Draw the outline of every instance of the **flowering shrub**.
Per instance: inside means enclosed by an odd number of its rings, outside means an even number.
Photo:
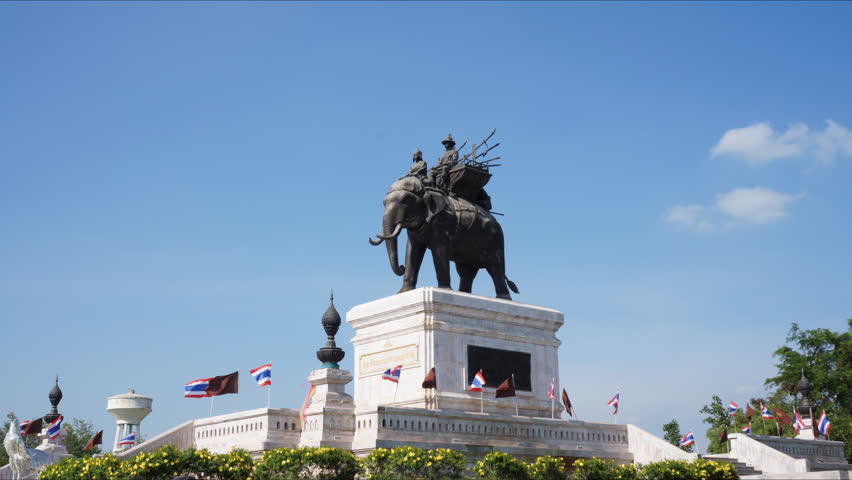
[[[479,477],[491,480],[525,480],[529,479],[528,467],[524,462],[520,461],[509,455],[501,452],[493,452],[488,454],[480,461],[475,464],[474,471]]]
[[[408,446],[404,446],[391,449],[377,449],[373,451],[364,459],[363,464],[368,473],[367,478],[374,480],[418,479],[433,478],[456,478],[463,472],[465,463],[463,457],[456,452],[444,449],[439,449],[428,451]]]
[[[172,446],[166,446],[149,453],[141,453],[127,460],[121,462],[120,476],[114,480],[170,480],[177,475],[189,475],[212,480],[242,480],[251,476],[254,466],[250,455],[242,450],[233,450],[227,454],[213,454],[206,450],[189,449],[181,451]]]
[[[290,480],[294,479],[339,480],[367,479],[374,480],[428,480],[461,479],[467,471],[467,461],[461,453],[448,449],[424,450],[408,446],[389,449],[376,449],[360,461],[350,452],[334,448],[282,448],[266,451],[256,463],[245,450],[233,450],[226,454],[213,454],[206,450],[189,449],[181,451],[171,446],[123,460],[110,454],[100,457],[67,458],[43,469],[39,480],[170,480],[177,476],[185,475],[198,480]],[[701,459],[691,462],[668,460],[641,466],[630,464],[616,466],[612,461],[591,458],[574,461],[573,480],[739,480],[733,465]],[[471,472],[481,478],[493,480],[564,480],[567,469],[561,459],[543,455],[529,465],[502,452],[492,452],[476,463]]]
[[[730,463],[717,462],[700,459],[688,464],[694,477],[699,480],[735,480],[739,477],[734,467]]]
[[[68,457],[54,464],[47,466],[40,474],[40,479],[45,480],[79,480],[84,478],[88,480],[112,480],[116,479],[120,464],[118,459],[112,455],[109,454],[98,458],[90,457],[78,458]]]
[[[549,456],[543,456],[538,458],[532,463],[528,464],[529,476],[531,480],[565,480],[565,466],[562,460],[560,459]]]
[[[629,464],[620,465],[615,467],[615,473],[614,480],[639,480],[641,472],[639,468],[636,464],[631,463]]]
[[[645,465],[641,468],[640,479],[645,480],[691,480],[695,479],[692,471],[689,467],[688,462],[671,460],[656,462]]]
[[[340,449],[323,447],[319,448],[309,447],[303,447],[298,449],[282,448],[266,451],[256,465],[252,479],[257,480],[298,479],[339,480],[352,480],[362,470],[358,461],[350,452]]]
[[[462,478],[465,471],[467,462],[464,456],[459,452],[449,449],[440,449],[429,450],[427,460],[425,478],[437,480],[444,479],[458,479]]]
[[[612,461],[604,460],[593,457],[588,459],[580,459],[575,461],[573,465],[576,469],[573,473],[572,479],[577,480],[611,480],[615,479],[618,472],[617,468]]]
[[[735,480],[739,479],[734,467],[730,464],[699,459],[692,462],[669,460],[652,463],[641,466],[631,464],[616,466],[611,462],[595,458],[576,460],[574,464],[576,469],[571,479],[586,480]]]

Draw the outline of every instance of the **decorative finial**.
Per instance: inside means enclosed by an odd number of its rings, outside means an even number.
[[[55,378],[55,383],[48,396],[50,403],[52,407],[49,414],[44,416],[43,420],[48,423],[50,423],[57,419],[60,415],[58,411],[58,406],[62,399],[63,395],[61,390],[58,384],[58,374]]]
[[[330,294],[330,302],[328,307],[321,320],[322,325],[327,335],[327,340],[326,345],[317,351],[317,357],[323,364],[323,368],[332,368],[339,369],[339,362],[345,357],[345,352],[336,346],[335,340],[335,336],[338,331],[341,324],[341,318],[333,303],[333,288]]]

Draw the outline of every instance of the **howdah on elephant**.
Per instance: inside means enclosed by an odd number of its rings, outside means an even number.
[[[438,189],[425,186],[420,178],[415,176],[406,176],[393,183],[385,196],[382,229],[377,240],[369,239],[373,246],[385,243],[391,268],[396,275],[404,277],[400,293],[416,288],[419,271],[427,248],[431,250],[439,288],[451,289],[449,261],[455,262],[460,281],[459,290],[469,293],[479,269],[485,268],[493,280],[497,297],[511,300],[509,289],[516,293],[520,293],[515,285],[505,275],[504,240],[501,226],[490,212],[456,195],[449,195]],[[403,228],[407,230],[407,240],[405,266],[399,265],[397,239]]]

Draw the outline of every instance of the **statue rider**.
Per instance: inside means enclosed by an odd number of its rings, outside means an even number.
[[[410,169],[406,176],[418,177],[422,181],[426,181],[427,169],[427,165],[422,156],[422,152],[418,149],[413,153],[413,164]]]
[[[439,159],[437,164],[429,171],[429,183],[445,191],[449,191],[449,181],[450,169],[458,163],[458,152],[454,149],[455,143],[450,133],[442,142],[446,150]]]

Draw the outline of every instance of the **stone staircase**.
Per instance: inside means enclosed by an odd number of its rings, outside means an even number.
[[[701,458],[713,461],[729,463],[734,466],[738,475],[741,477],[748,475],[761,475],[763,472],[754,468],[743,462],[740,462],[737,458],[729,456],[731,454],[709,454],[707,455],[702,455]]]

